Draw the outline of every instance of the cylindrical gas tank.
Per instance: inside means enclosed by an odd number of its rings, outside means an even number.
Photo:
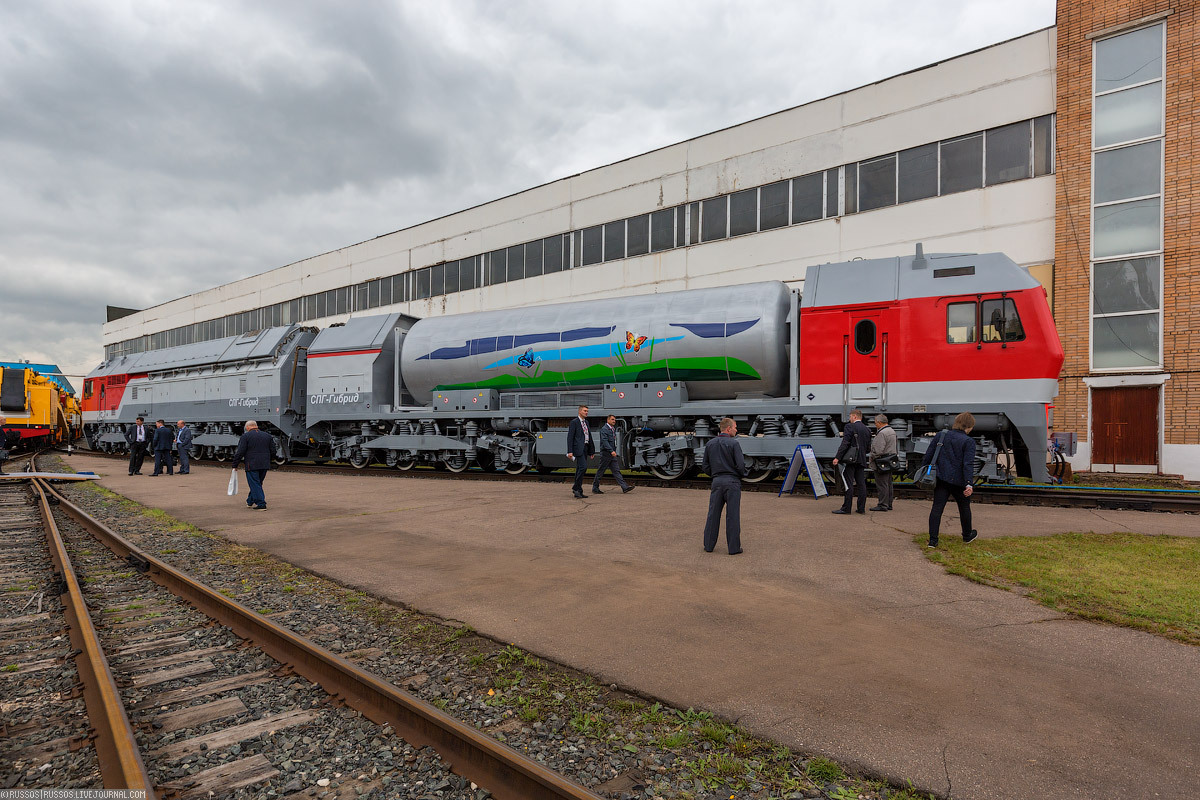
[[[731,399],[741,392],[785,396],[788,388],[787,322],[791,291],[781,281],[426,318],[413,325],[404,340],[400,365],[405,386],[418,402],[428,403],[434,390],[494,387],[502,391],[601,387],[607,383],[678,380],[687,383],[689,399]]]

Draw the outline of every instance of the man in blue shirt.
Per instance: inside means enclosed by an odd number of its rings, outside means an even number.
[[[740,510],[741,478],[746,472],[744,456],[737,440],[737,429],[735,420],[727,417],[720,421],[720,435],[707,443],[704,453],[704,469],[712,477],[709,510],[704,533],[704,548],[706,552],[713,552],[718,540],[722,509],[726,507],[726,538],[729,555],[742,554],[740,539]]]

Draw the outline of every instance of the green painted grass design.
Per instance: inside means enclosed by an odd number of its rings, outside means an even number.
[[[493,388],[497,389],[538,388],[550,388],[564,386],[594,386],[606,383],[623,383],[639,381],[745,381],[760,380],[761,376],[751,365],[739,359],[720,357],[677,358],[642,364],[622,363],[618,366],[595,364],[577,371],[561,372],[547,370],[534,375],[522,374],[495,375],[480,381],[436,386],[436,390]]]

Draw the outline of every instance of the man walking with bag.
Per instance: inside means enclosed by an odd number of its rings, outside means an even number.
[[[845,427],[842,441],[832,463],[836,466],[842,463],[843,467],[842,475],[846,485],[843,506],[831,513],[840,515],[850,514],[855,495],[857,498],[857,513],[866,514],[866,472],[865,467],[870,449],[871,432],[862,421],[862,411],[855,410],[850,412],[850,421]]]
[[[600,464],[593,481],[592,494],[602,494],[600,487],[600,481],[606,470],[610,470],[615,480],[625,494],[635,488],[627,484],[622,477],[619,467],[619,461],[616,449],[615,415],[609,415],[605,424],[600,430],[599,436],[600,446]]]
[[[247,506],[261,511],[267,508],[263,484],[267,472],[270,468],[274,446],[274,442],[271,435],[258,429],[256,421],[250,420],[245,423],[244,432],[240,438],[234,457],[232,466],[235,471],[240,463],[245,462],[245,471],[249,491],[246,501]]]

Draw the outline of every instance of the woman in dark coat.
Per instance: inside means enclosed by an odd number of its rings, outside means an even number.
[[[934,498],[929,520],[929,534],[928,547],[937,548],[943,510],[950,496],[955,498],[959,511],[964,544],[972,541],[979,535],[972,527],[972,518],[969,498],[973,492],[974,467],[976,447],[975,442],[969,435],[975,424],[974,416],[968,412],[957,414],[951,430],[940,433],[925,454],[922,465],[927,466],[936,459],[937,478],[934,490]]]

